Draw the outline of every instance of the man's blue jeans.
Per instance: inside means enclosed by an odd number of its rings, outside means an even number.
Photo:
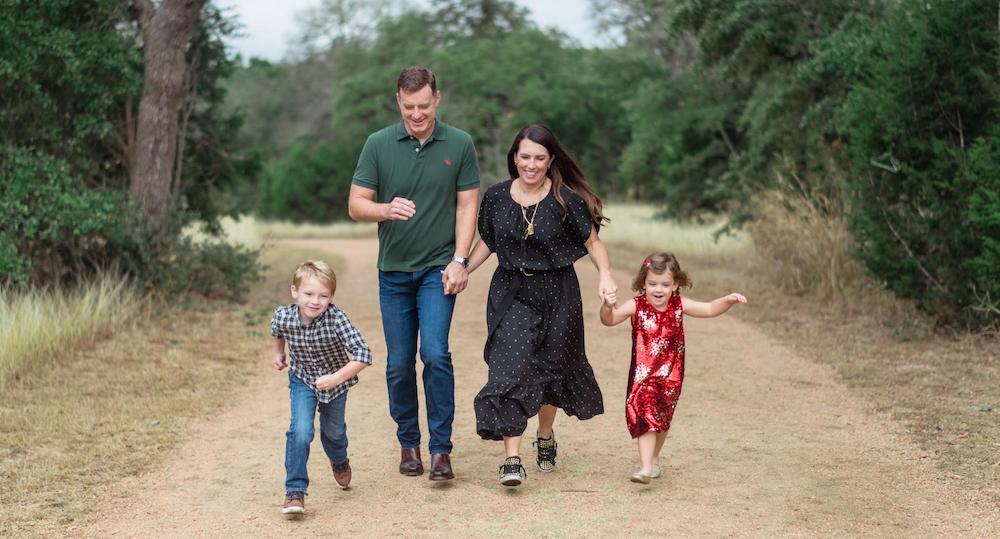
[[[314,421],[315,413],[318,408],[320,419],[320,439],[325,452],[331,463],[341,464],[347,461],[348,439],[346,433],[345,411],[347,396],[346,392],[328,403],[319,402],[314,391],[296,376],[288,372],[291,416],[289,431],[286,434],[286,444],[285,457],[286,477],[285,486],[286,492],[306,492],[309,482],[307,471],[307,463],[314,434]]]
[[[448,343],[449,332],[456,296],[444,294],[441,278],[442,265],[414,272],[379,271],[380,304],[384,333],[388,354],[386,370],[390,413],[397,426],[397,437],[402,448],[416,448],[420,446],[420,431],[418,421],[419,404],[417,399],[416,360],[418,337],[420,357],[424,365],[423,378],[429,433],[429,451],[433,454],[450,454],[452,448],[451,437],[454,414],[454,373]]]

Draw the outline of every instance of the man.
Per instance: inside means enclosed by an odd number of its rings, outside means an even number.
[[[431,481],[452,480],[454,476],[450,460],[452,423],[454,416],[454,374],[447,341],[456,295],[467,287],[467,259],[474,235],[479,193],[479,169],[474,143],[467,133],[437,120],[436,113],[441,98],[433,72],[421,66],[404,69],[398,77],[396,99],[403,120],[371,134],[365,143],[352,182],[348,203],[351,219],[379,223],[379,284],[381,313],[388,356],[386,365],[390,413],[397,425],[397,437],[401,447],[400,474],[419,477],[424,470],[421,458],[415,361],[419,334],[431,458]]]

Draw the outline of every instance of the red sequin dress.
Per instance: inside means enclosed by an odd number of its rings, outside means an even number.
[[[635,438],[649,431],[667,432],[669,428],[682,387],[684,370],[684,344],[683,313],[680,293],[674,293],[668,300],[665,311],[659,311],[650,304],[644,295],[635,296],[635,314],[632,318],[632,359],[629,377],[626,404],[626,423],[631,436]]]

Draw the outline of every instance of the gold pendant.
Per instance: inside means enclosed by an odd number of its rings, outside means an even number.
[[[525,238],[534,234],[534,230],[533,223],[529,223],[526,229],[525,234]]]

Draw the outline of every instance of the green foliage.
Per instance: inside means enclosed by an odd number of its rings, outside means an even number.
[[[273,160],[261,182],[259,210],[263,216],[298,221],[327,221],[347,217],[343,204],[360,148],[369,132],[400,120],[394,97],[394,84],[401,67],[424,64],[434,69],[443,98],[438,117],[469,132],[477,143],[483,180],[487,185],[507,178],[506,153],[516,131],[530,122],[548,123],[582,166],[602,196],[632,193],[632,180],[619,172],[619,156],[629,142],[631,125],[625,109],[626,99],[654,72],[650,60],[631,51],[585,50],[568,45],[565,35],[541,31],[528,21],[523,8],[504,0],[451,0],[435,2],[430,11],[410,11],[380,20],[373,35],[362,38],[336,34],[329,49],[285,66],[256,61],[234,75],[230,83],[249,116],[244,138],[270,154]],[[272,95],[281,87],[292,99],[283,105]],[[297,125],[308,133],[297,132],[289,118],[303,118]],[[330,96],[317,111],[316,96]],[[301,93],[304,87],[315,94],[311,99]],[[235,89],[236,80],[246,87]]]
[[[181,179],[173,190],[177,202],[171,231],[154,236],[142,226],[128,192],[128,111],[138,104],[142,89],[142,55],[127,3],[116,0],[57,0],[42,2],[7,0],[0,12],[0,177],[0,284],[22,286],[60,284],[85,279],[102,269],[112,268],[135,277],[160,290],[179,288],[158,279],[166,273],[158,270],[178,249],[205,267],[214,263],[225,279],[208,278],[185,289],[216,294],[219,281],[239,292],[236,280],[249,274],[227,260],[242,253],[222,256],[221,248],[206,246],[206,253],[195,256],[179,235],[184,223],[197,218],[207,223],[211,232],[219,214],[235,212],[259,166],[253,155],[243,157],[236,138],[240,117],[221,109],[224,93],[218,83],[234,66],[221,39],[235,31],[233,23],[209,3],[187,51],[191,71],[181,123],[187,126]]]
[[[181,180],[176,190],[178,209],[184,210],[180,217],[183,222],[197,220],[210,224],[210,231],[217,232],[217,219],[223,215],[235,216],[252,208],[254,201],[253,188],[256,177],[261,168],[261,157],[254,151],[246,150],[236,136],[243,122],[242,114],[225,107],[226,88],[221,82],[236,69],[236,59],[227,54],[224,39],[235,34],[238,24],[209,2],[203,9],[200,24],[196,27],[187,52],[187,59],[191,70],[190,81],[191,92],[187,96],[182,113],[182,126],[187,126]]]
[[[91,184],[124,186],[124,172],[121,153],[113,148],[112,139],[122,134],[115,129],[128,97],[138,95],[141,85],[141,56],[129,32],[116,29],[116,22],[127,20],[126,4],[116,0],[56,0],[49,2],[17,0],[5,4],[0,16],[0,86],[0,145],[30,147],[63,160]]]
[[[347,200],[354,168],[343,165],[355,160],[361,144],[349,146],[331,144],[324,141],[311,141],[303,139],[294,145],[289,152],[272,165],[269,170],[262,188],[260,210],[261,216],[278,219],[286,219],[296,222],[317,222],[347,218]]]
[[[850,221],[859,243],[858,254],[871,272],[902,297],[912,298],[946,322],[979,325],[1000,319],[997,306],[1000,295],[998,243],[1000,236],[1000,139],[1000,93],[997,89],[999,57],[994,3],[983,2],[931,3],[917,7],[899,6],[867,50],[857,86],[850,93],[840,113],[853,163],[852,193],[855,207]]]
[[[126,270],[137,271],[141,269],[143,237],[134,229],[128,217],[134,213],[125,194],[119,191],[85,189],[77,177],[71,174],[65,161],[21,148],[0,148],[0,228],[3,232],[0,244],[0,283],[25,285],[31,282],[67,282],[82,274],[88,274],[117,262]]]
[[[249,283],[261,281],[263,268],[259,261],[259,250],[238,246],[234,246],[222,241],[195,242],[191,238],[183,237],[166,247],[162,255],[152,260],[148,273],[148,281],[157,292],[170,295],[197,294],[207,297],[224,298],[239,298],[249,290]]]

